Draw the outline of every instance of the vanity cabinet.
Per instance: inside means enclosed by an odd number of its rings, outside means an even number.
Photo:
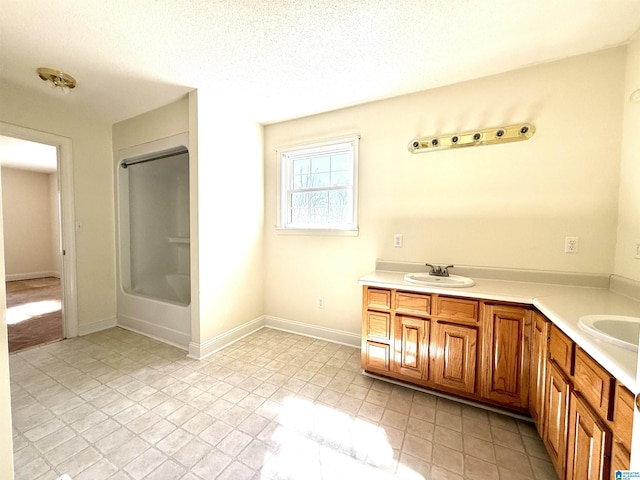
[[[560,480],[615,479],[615,470],[628,470],[630,462],[634,396],[552,322],[528,306],[445,295],[363,286],[362,368],[366,371],[413,383],[421,386],[521,412],[529,412],[544,443]]]
[[[633,395],[622,385],[616,382],[610,374],[558,328],[553,324],[549,331],[548,357],[546,367],[546,380],[542,418],[542,437],[559,477],[566,480],[615,478],[615,470],[627,470],[630,463],[630,445],[633,416]],[[536,352],[533,348],[532,359]]]
[[[483,334],[482,393],[483,397],[522,410],[528,410],[529,404],[529,382],[531,322],[532,312],[529,308],[490,303],[485,303],[485,310],[483,322],[484,329]]]
[[[530,374],[529,379],[529,412],[539,434],[542,436],[543,429],[544,401],[546,389],[546,375],[548,348],[548,341],[550,326],[551,322],[538,312],[534,312],[532,323],[531,346]]]
[[[486,306],[481,300],[444,295],[411,292],[394,289],[384,289],[365,286],[363,292],[362,368],[366,371],[380,374],[445,392],[520,410],[526,410],[528,400],[529,366],[529,346],[531,311],[525,307],[494,303]],[[482,325],[488,314],[492,324],[485,330]],[[483,371],[492,370],[489,374],[480,372],[485,357]],[[483,342],[487,342],[487,348],[482,350]]]

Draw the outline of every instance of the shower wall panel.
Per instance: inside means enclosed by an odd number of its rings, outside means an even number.
[[[122,238],[128,245],[128,268],[122,269],[125,276],[128,269],[129,279],[123,279],[123,286],[128,293],[184,305],[190,304],[189,272],[189,171],[188,152],[171,155],[163,154],[140,161],[130,160],[127,167],[121,170],[121,180],[127,183],[124,191],[128,193],[127,210],[125,217],[128,224],[128,238]]]

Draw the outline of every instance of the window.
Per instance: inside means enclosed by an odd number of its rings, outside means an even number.
[[[359,136],[351,136],[287,148],[279,151],[281,177],[280,182],[279,229],[294,231],[306,230],[317,231],[327,230],[334,231],[357,232],[357,169]]]

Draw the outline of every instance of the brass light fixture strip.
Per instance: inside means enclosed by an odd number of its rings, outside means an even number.
[[[458,133],[427,137],[416,138],[409,142],[408,149],[411,153],[422,153],[432,151],[463,147],[485,145],[489,145],[527,140],[532,137],[535,132],[535,127],[528,123],[512,125]]]

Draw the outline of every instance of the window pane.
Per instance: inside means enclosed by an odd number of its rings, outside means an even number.
[[[316,207],[311,209],[311,222],[316,223],[324,224],[328,223],[328,209],[325,207]]]
[[[297,208],[292,208],[291,213],[291,223],[297,224],[302,223],[304,224],[309,223],[309,217],[308,213],[310,213],[306,207],[301,209]]]
[[[309,193],[293,193],[291,196],[291,223],[307,223],[309,220]]]
[[[329,209],[329,223],[346,223],[350,220],[348,217],[348,212],[346,204],[341,206],[331,206]]]
[[[314,173],[325,172],[329,172],[330,168],[330,158],[332,157],[325,156],[321,157],[315,157],[311,159],[311,172]]]
[[[294,181],[293,188],[296,189],[302,189],[311,187],[310,182],[310,175],[295,175],[294,177]]]
[[[330,174],[328,173],[315,173],[311,175],[311,187],[316,188],[320,188],[329,186]]]
[[[339,190],[330,192],[329,199],[329,221],[332,223],[347,223],[351,222],[350,212],[351,196],[350,192],[347,190]]]
[[[295,175],[304,174],[309,173],[310,164],[310,160],[308,159],[297,159],[293,161],[293,171]]]
[[[331,177],[330,186],[344,186],[352,184],[351,175],[351,171],[331,171]]]
[[[313,192],[309,194],[310,198],[310,202],[309,203],[311,207],[317,207],[321,206],[326,208],[328,201],[328,192]]]
[[[292,208],[308,207],[309,203],[309,193],[300,193],[294,192],[291,196],[291,204]]]
[[[351,155],[347,153],[343,153],[345,154],[333,155],[331,158],[331,171],[342,170],[349,170],[351,167]]]
[[[334,206],[347,205],[350,200],[350,196],[347,190],[338,190],[329,192],[329,205]]]

